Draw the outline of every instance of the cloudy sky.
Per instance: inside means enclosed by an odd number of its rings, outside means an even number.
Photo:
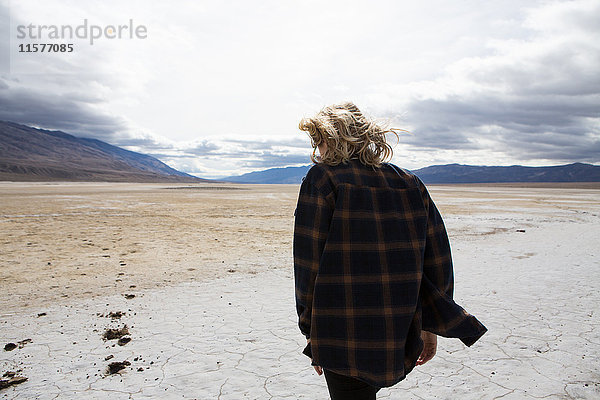
[[[0,119],[98,139],[133,150],[151,154],[175,168],[202,177],[214,178],[274,167],[308,164],[311,150],[308,138],[296,128],[301,117],[312,115],[325,105],[350,99],[372,117],[410,131],[399,139],[393,161],[403,167],[414,169],[434,164],[457,163],[481,165],[553,165],[574,162],[600,163],[600,0],[553,1],[521,0],[487,1],[462,0],[386,1],[168,1],[0,0]],[[72,53],[19,53],[20,47],[35,43],[74,44]],[[85,38],[49,37],[51,26],[78,28]],[[120,38],[99,37],[90,44],[93,25],[102,31],[126,25]],[[129,37],[129,30],[140,26],[145,35]]]

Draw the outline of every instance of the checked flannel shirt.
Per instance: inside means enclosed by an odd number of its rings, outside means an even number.
[[[414,175],[391,164],[384,164],[379,168],[365,166],[357,159],[351,159],[347,163],[331,166],[320,163],[312,166],[301,184],[295,217],[293,250],[296,304],[300,330],[310,341],[303,353],[312,358],[312,363],[341,374],[357,378],[377,387],[389,387],[404,379],[414,367],[423,347],[421,329],[444,337],[458,338],[467,346],[471,346],[488,330],[483,324],[453,301],[453,267],[449,242],[443,221],[424,184]]]

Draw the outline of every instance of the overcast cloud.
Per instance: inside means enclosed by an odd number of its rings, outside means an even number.
[[[152,154],[175,168],[204,177],[219,177],[272,167],[307,164],[311,150],[308,137],[297,129],[298,120],[333,102],[352,100],[368,114],[409,130],[395,148],[395,162],[410,169],[441,163],[551,165],[572,162],[600,163],[600,2],[592,0],[558,1],[422,1],[307,2],[245,1],[210,2],[104,1],[49,0],[45,2],[0,0],[0,55],[0,119],[96,138],[136,151]],[[18,54],[17,46],[28,41],[16,39],[16,25],[82,24],[83,20],[99,25],[127,23],[130,19],[147,27],[147,39],[98,40],[92,47],[84,40],[72,40],[76,50],[71,54]]]

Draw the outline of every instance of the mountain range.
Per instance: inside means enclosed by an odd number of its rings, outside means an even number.
[[[231,176],[222,179],[225,181],[240,183],[271,184],[296,184],[300,183],[312,165],[313,164],[297,167],[272,168],[267,170],[255,171],[237,176]]]
[[[529,182],[600,182],[600,166],[582,163],[569,164],[554,166],[532,167],[516,165],[510,166],[477,166],[454,164],[431,166],[411,171],[426,183],[496,183]]]
[[[541,167],[513,166],[476,166],[456,164],[438,165],[431,166],[410,171],[426,183],[432,184],[451,183],[492,183],[525,182],[600,182],[600,166],[581,163],[574,163],[565,165]],[[275,168],[253,172],[242,175],[223,178],[227,181],[241,183],[276,183],[299,184],[311,165],[297,167]]]
[[[102,181],[125,182],[201,182],[206,180],[175,170],[154,157],[127,150],[96,139],[77,137],[64,132],[39,129],[6,121],[0,121],[0,180],[19,181]]]
[[[53,131],[35,128],[7,121],[0,121],[0,180],[17,181],[100,181],[133,182],[201,182],[210,180],[196,177],[172,168],[154,157],[121,148],[96,139],[77,137],[61,131]],[[600,166],[580,163],[544,167],[508,166],[477,166],[454,164],[431,166],[411,171],[421,178],[425,183],[493,183],[516,182],[600,182]],[[274,168],[226,178],[220,180],[238,183],[274,184],[299,184],[313,164],[296,167]]]

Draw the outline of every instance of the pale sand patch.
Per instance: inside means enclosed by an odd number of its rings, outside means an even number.
[[[2,239],[0,344],[33,339],[21,348],[0,353],[1,372],[22,368],[29,381],[0,392],[7,398],[159,398],[240,399],[328,398],[324,379],[316,375],[301,352],[304,342],[296,326],[291,263],[291,231],[298,186],[242,186],[250,191],[167,190],[161,185],[33,185],[1,184],[2,228],[7,234]],[[377,398],[428,399],[520,399],[537,398],[594,399],[600,397],[600,339],[598,314],[600,267],[597,256],[600,233],[600,192],[595,190],[452,187],[430,186],[431,195],[441,209],[451,236],[455,266],[455,300],[487,325],[489,332],[469,349],[456,339],[439,338],[438,355],[393,388],[382,390]],[[128,325],[132,341],[122,347],[101,338],[106,328]],[[122,267],[110,260],[136,241],[141,244]],[[109,362],[127,360],[132,364],[118,375],[102,376]],[[95,264],[89,268],[98,278],[76,275],[80,257]],[[179,248],[171,242],[191,231],[197,243]],[[240,247],[240,240],[227,245],[225,240],[212,243],[214,233],[219,239],[254,240],[254,248]],[[97,315],[113,311],[125,311],[120,321]],[[47,273],[43,257],[61,261]],[[111,245],[109,261],[101,258],[103,242]],[[188,262],[196,263],[196,270],[187,272]],[[251,231],[259,226],[263,240]],[[119,241],[111,234],[120,226]],[[122,291],[137,295],[128,301]],[[171,257],[191,257],[175,263]],[[114,214],[132,213],[118,220]],[[173,273],[165,283],[165,271]],[[81,244],[85,238],[94,245]]]
[[[5,288],[0,295],[0,302],[6,311],[67,299],[128,292],[133,284],[137,290],[183,282],[202,280],[225,275],[230,270],[247,273],[278,267],[288,268],[291,254],[293,216],[298,189],[298,185],[259,186],[203,184],[186,190],[191,185],[82,183],[51,184],[45,183],[0,183],[0,230],[3,234],[0,240],[0,285]]]

